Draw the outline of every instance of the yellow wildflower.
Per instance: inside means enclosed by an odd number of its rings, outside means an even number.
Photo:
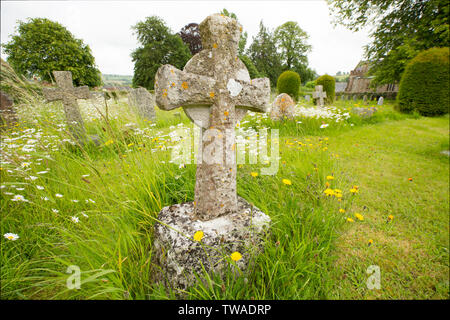
[[[200,242],[204,236],[204,235],[203,231],[198,231],[194,234],[193,238],[195,241]]]
[[[351,218],[347,218],[347,222],[353,222],[355,221]]]
[[[328,196],[330,196],[334,195],[334,191],[332,189],[328,188],[323,192]]]
[[[358,220],[363,221],[364,219],[364,218],[361,214],[357,213],[355,213],[355,216]]]
[[[345,209],[340,208],[339,211],[341,213],[345,213],[346,212]]]
[[[256,172],[252,172],[250,173],[252,177],[254,177],[258,176],[258,173]]]
[[[327,176],[326,179],[328,180],[332,180],[335,178],[332,176]]]
[[[230,256],[233,261],[237,261],[241,259],[242,257],[242,255],[238,252],[233,252]]]
[[[282,179],[282,182],[287,185],[292,185],[292,184],[291,180],[287,179]]]

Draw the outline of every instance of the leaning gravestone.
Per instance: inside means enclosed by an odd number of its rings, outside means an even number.
[[[143,118],[147,120],[152,120],[156,117],[154,108],[155,102],[155,97],[149,92],[144,88],[140,87],[139,88],[133,89],[129,92],[128,97],[128,102],[130,106],[134,107],[139,115]]]
[[[382,106],[384,102],[384,99],[381,95],[380,98],[378,100],[377,105]]]
[[[59,88],[44,88],[43,91],[44,97],[49,101],[62,100],[63,106],[65,112],[67,125],[71,134],[78,142],[82,142],[86,140],[86,134],[82,117],[77,103],[77,99],[89,99],[90,95],[88,86],[74,87],[72,81],[72,73],[69,71],[53,71],[54,78]]]
[[[323,87],[322,85],[318,85],[316,86],[315,87],[315,92],[313,92],[313,97],[314,99],[315,97],[317,106],[322,107],[324,106],[324,98],[326,98],[327,97],[326,92],[323,91]]]
[[[184,289],[195,282],[195,273],[203,277],[203,271],[222,273],[227,267],[230,254],[236,251],[243,255],[236,263],[243,270],[249,265],[252,251],[261,246],[263,242],[262,236],[270,223],[270,218],[258,209],[236,195],[236,143],[234,133],[236,123],[245,116],[248,109],[260,112],[266,112],[270,96],[270,83],[267,78],[250,80],[249,74],[245,66],[237,57],[238,44],[242,27],[233,19],[216,13],[206,18],[199,26],[202,42],[203,50],[192,57],[182,72],[169,64],[160,67],[155,78],[156,103],[162,110],[171,110],[182,106],[186,114],[194,123],[202,128],[203,135],[199,144],[195,190],[195,201],[166,207],[159,213],[154,235],[154,257],[160,271],[155,276],[157,281],[163,281],[175,288]],[[198,231],[203,232],[203,236],[194,241],[193,236]]]
[[[9,97],[6,93],[0,91],[0,115],[1,127],[2,129],[5,125],[7,127],[11,127],[18,123],[18,121],[16,113],[13,106],[13,99]]]
[[[282,93],[276,97],[272,105],[270,116],[272,120],[279,120],[286,119],[284,118],[290,119],[294,118],[295,114],[295,103],[291,97],[287,94],[286,93]]]

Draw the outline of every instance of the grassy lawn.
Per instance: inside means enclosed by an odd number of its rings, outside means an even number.
[[[355,103],[338,101],[330,119],[298,115],[293,121],[273,122],[265,116],[250,113],[240,124],[244,133],[263,128],[279,129],[279,139],[270,140],[270,145],[277,144],[280,152],[279,169],[276,175],[262,175],[260,170],[265,164],[246,164],[238,166],[238,194],[273,218],[272,233],[267,237],[264,254],[255,257],[255,268],[239,277],[230,271],[223,280],[215,277],[193,287],[186,294],[188,299],[301,299],[448,298],[448,215],[449,159],[440,151],[448,149],[449,117],[426,118],[398,114],[388,102],[373,118],[363,119],[346,114]],[[110,102],[108,123],[89,102],[81,104],[88,132],[98,134],[103,142],[101,146],[74,147],[68,142],[63,123],[64,116],[58,103],[47,105],[36,102],[22,116],[23,122],[2,139],[1,190],[1,233],[16,233],[21,237],[14,242],[1,237],[1,299],[175,299],[176,293],[151,282],[152,230],[161,207],[193,200],[196,165],[190,164],[183,167],[171,162],[172,147],[178,142],[174,130],[189,130],[193,127],[182,111],[165,112],[157,110],[157,123],[149,123],[137,118],[123,99],[118,103]],[[68,266],[78,266],[82,272],[81,290],[69,290],[66,286]],[[377,264],[381,271],[381,290],[368,290],[366,268]],[[355,218],[355,212],[364,216],[362,221]],[[282,183],[287,178],[292,184]],[[394,218],[387,223],[389,214]]]

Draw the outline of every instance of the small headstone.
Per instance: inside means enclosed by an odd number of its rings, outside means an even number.
[[[357,95],[353,95],[353,101],[356,101],[357,99]]]
[[[308,102],[310,101],[310,95],[305,95],[305,99],[307,103]]]
[[[368,99],[367,95],[364,95],[363,98],[363,102],[364,104],[368,104]]]
[[[6,126],[10,127],[13,126],[18,123],[18,121],[16,113],[13,106],[13,99],[9,97],[6,93],[0,91],[0,114],[1,128],[5,127]]]
[[[324,98],[326,98],[327,97],[326,92],[323,91],[323,86],[321,85],[317,85],[319,86],[315,86],[315,92],[313,92],[313,98],[317,99],[316,100],[316,105],[320,107],[323,107],[324,105]]]
[[[154,107],[155,105],[155,96],[149,92],[144,88],[140,87],[130,91],[128,94],[128,101],[129,105],[135,108],[137,112],[143,119],[150,120],[154,120],[156,116]]]
[[[378,99],[377,105],[382,106],[384,102],[384,100],[383,96],[379,96],[381,97]]]
[[[295,103],[291,97],[287,94],[286,93],[282,93],[276,97],[272,104],[271,113],[270,111],[270,116],[272,120],[281,120],[285,118],[290,119],[294,118],[295,114]]]
[[[352,113],[356,114],[361,117],[364,118],[368,118],[372,116],[378,110],[375,108],[368,108],[356,107],[352,109]]]
[[[343,93],[340,98],[341,101],[344,101],[345,100],[345,96]]]
[[[203,49],[189,60],[182,71],[170,65],[161,66],[155,76],[155,91],[157,107],[168,111],[182,106],[188,118],[203,129],[203,136],[199,144],[195,190],[195,201],[164,207],[159,214],[154,234],[154,261],[160,268],[154,275],[156,281],[165,281],[168,286],[183,289],[195,283],[194,272],[201,276],[206,272],[220,274],[227,269],[226,257],[235,251],[240,252],[243,257],[236,262],[241,270],[248,267],[250,257],[247,250],[258,248],[263,242],[262,236],[270,223],[269,217],[243,199],[236,196],[236,143],[234,132],[237,122],[244,117],[248,109],[266,113],[270,96],[270,81],[266,78],[251,80],[247,69],[237,56],[239,39],[242,28],[234,19],[218,14],[214,14],[206,18],[199,26]],[[204,234],[201,243],[193,240],[194,232],[200,231]]]

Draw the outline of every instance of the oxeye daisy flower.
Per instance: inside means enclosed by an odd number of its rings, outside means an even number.
[[[72,222],[77,223],[79,222],[79,218],[74,216],[72,217],[71,218]]]
[[[25,202],[29,200],[27,200],[21,195],[16,195],[10,200],[13,201],[23,201]]]
[[[17,234],[11,233],[7,233],[3,235],[5,236],[4,237],[9,240],[14,241],[20,238],[19,237]]]
[[[60,198],[64,197],[63,196],[62,194],[57,193],[56,192],[55,197]]]

